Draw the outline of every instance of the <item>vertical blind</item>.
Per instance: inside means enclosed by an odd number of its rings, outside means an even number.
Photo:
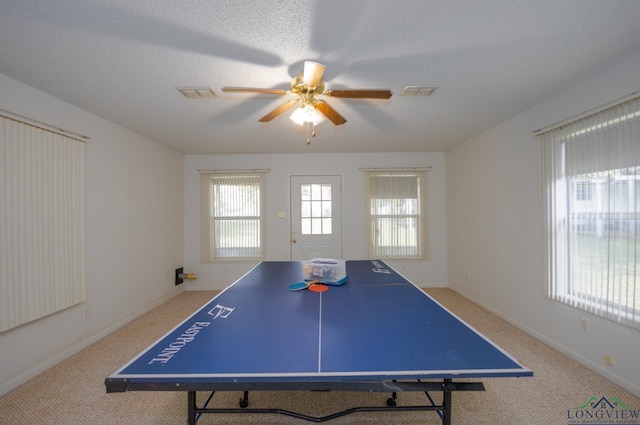
[[[636,328],[640,327],[640,98],[635,98],[550,131],[541,135],[543,158],[544,197],[547,241],[547,271],[548,293],[550,297],[578,308]]]
[[[77,140],[12,119],[0,117],[0,332],[7,330],[85,301],[84,205],[84,143]]]
[[[426,257],[426,170],[400,169],[396,170],[366,170],[366,195],[367,199],[366,218],[367,225],[366,240],[368,258],[407,258],[422,259]]]
[[[261,260],[263,256],[264,227],[263,222],[264,190],[264,172],[201,172],[202,238],[202,261],[206,263],[236,260]]]

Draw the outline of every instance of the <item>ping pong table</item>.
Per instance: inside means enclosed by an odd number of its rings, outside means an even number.
[[[186,391],[187,395],[189,424],[195,424],[202,413],[278,413],[320,423],[355,412],[372,411],[435,410],[445,425],[451,424],[452,393],[459,391],[485,391],[482,382],[454,381],[461,378],[532,377],[533,372],[438,303],[427,294],[381,260],[346,261],[347,283],[331,287],[328,292],[290,291],[287,286],[303,279],[302,265],[298,262],[261,262],[180,324],[104,380],[108,392],[143,391]],[[317,417],[278,408],[262,409],[248,407],[248,391],[298,391],[302,390],[388,392],[390,396],[385,406],[362,406]],[[244,395],[238,408],[212,408],[210,402],[217,391],[241,391]],[[395,394],[403,391],[423,392],[426,396],[424,405],[399,406]],[[197,392],[211,393],[206,402],[197,404]],[[442,402],[434,403],[433,392],[441,393]]]

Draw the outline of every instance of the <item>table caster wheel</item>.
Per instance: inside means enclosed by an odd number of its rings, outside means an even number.
[[[391,398],[388,398],[386,402],[387,406],[391,407],[396,406],[396,400],[394,398],[390,397]]]
[[[239,405],[241,408],[245,408],[249,405],[248,400],[244,399],[240,399],[239,401]]]

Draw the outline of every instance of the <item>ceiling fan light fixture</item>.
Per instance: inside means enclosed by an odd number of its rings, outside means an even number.
[[[306,142],[310,143],[310,138],[315,137],[314,127],[327,119],[336,126],[345,124],[347,120],[342,116],[328,103],[318,96],[325,96],[339,98],[362,99],[388,99],[393,95],[390,89],[353,89],[325,90],[325,85],[323,77],[326,67],[322,64],[310,61],[304,61],[304,70],[291,80],[291,89],[287,90],[263,88],[241,87],[223,87],[222,91],[226,93],[253,93],[264,94],[293,95],[293,97],[258,120],[262,123],[269,122],[294,106],[301,103],[301,107],[295,110],[289,118],[301,126],[306,123],[309,131],[309,138]]]
[[[313,124],[315,126],[323,122],[325,119],[324,115],[319,112],[313,105],[307,104],[295,110],[291,116],[290,119],[299,125],[303,125],[305,122]]]
[[[304,64],[303,79],[303,83],[308,86],[312,87],[316,87],[321,80],[326,67],[326,66],[316,62],[306,61]]]

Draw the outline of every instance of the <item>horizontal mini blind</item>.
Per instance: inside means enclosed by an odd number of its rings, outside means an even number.
[[[263,256],[264,226],[263,227],[264,186],[265,172],[255,171],[248,172],[201,172],[202,235],[202,262],[208,263],[244,260],[261,260]]]
[[[8,118],[0,117],[0,332],[7,330],[85,301],[84,203],[84,143],[50,131]]]
[[[550,297],[578,308],[636,328],[640,328],[640,98],[635,98],[542,134],[541,138],[544,164],[545,210],[547,237],[547,254],[548,292]]]

